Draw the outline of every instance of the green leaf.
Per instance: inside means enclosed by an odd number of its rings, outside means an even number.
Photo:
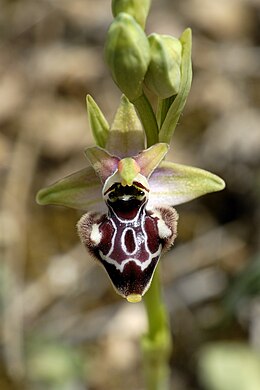
[[[101,183],[94,171],[92,167],[87,167],[68,176],[41,190],[37,193],[36,200],[39,205],[47,205],[49,204],[65,206],[77,209],[98,210],[103,207],[103,201],[101,189]]]
[[[192,74],[191,53],[192,40],[191,29],[186,29],[180,37],[180,41],[182,45],[182,52],[181,75],[181,79],[179,91],[174,101],[171,105],[169,109],[165,119],[161,127],[159,134],[159,138],[160,142],[165,142],[170,144],[171,139],[177,124],[180,116],[183,110],[190,90],[192,78]]]
[[[184,203],[208,193],[219,191],[225,188],[225,183],[220,177],[207,171],[197,168],[179,164],[163,161],[154,171],[149,180],[150,190],[149,205],[158,206],[158,198],[161,205],[167,205],[172,206]]]
[[[106,148],[111,154],[116,155],[121,158],[134,156],[144,149],[144,132],[140,121],[137,115],[134,107],[124,95],[122,97],[109,133],[107,141]]]
[[[89,122],[92,130],[93,135],[97,145],[101,147],[105,147],[106,145],[107,140],[109,132],[109,125],[100,109],[94,100],[90,95],[87,95],[86,99],[87,105],[87,109]]]

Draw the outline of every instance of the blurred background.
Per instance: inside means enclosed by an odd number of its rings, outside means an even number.
[[[85,107],[86,93],[93,95],[111,123],[121,95],[110,77],[103,58],[103,47],[107,29],[112,20],[109,0],[0,0],[0,192],[1,306],[0,388],[4,390],[82,390],[144,390],[139,339],[147,327],[143,304],[130,305],[115,294],[104,271],[89,257],[79,242],[75,227],[81,213],[61,207],[39,207],[34,201],[37,190],[86,165],[83,149],[93,143]],[[177,208],[180,215],[179,231],[175,246],[161,261],[165,300],[169,311],[174,342],[174,351],[171,361],[172,390],[260,390],[260,89],[260,4],[258,0],[153,0],[146,31],[171,34],[178,37],[188,25],[193,29],[193,84],[187,104],[174,137],[169,158],[174,161],[207,169],[221,176],[228,185],[223,192],[209,195]]]

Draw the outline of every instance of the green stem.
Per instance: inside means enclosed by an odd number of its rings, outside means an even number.
[[[157,268],[150,288],[146,294],[144,300],[148,321],[148,331],[142,340],[142,345],[144,356],[144,367],[147,386],[147,390],[169,390],[170,386],[169,380],[170,376],[169,359],[172,349],[172,342],[167,312],[162,300],[160,279],[159,274],[159,269]]]
[[[156,115],[159,128],[160,130],[162,126],[168,112],[168,111],[176,96],[177,95],[174,95],[170,97],[165,99],[158,99],[157,113],[156,114]]]
[[[147,143],[147,147],[149,147],[157,143],[158,141],[158,127],[155,115],[151,105],[145,94],[143,93],[140,97],[133,101],[132,102],[134,105],[137,111],[141,121],[146,134]]]
[[[169,380],[170,376],[169,359],[172,349],[172,342],[169,323],[166,309],[163,303],[161,292],[161,286],[159,274],[159,265],[154,274],[151,285],[144,297],[144,302],[147,314],[148,324],[148,331],[142,340],[142,346],[144,357],[144,369],[147,387],[147,390],[170,390]],[[138,99],[132,102],[137,110],[145,131],[147,140],[147,148],[158,142],[158,127],[155,115],[151,105],[144,92]]]

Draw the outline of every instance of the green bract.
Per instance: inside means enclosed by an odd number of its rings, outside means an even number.
[[[124,12],[133,16],[138,23],[139,23],[142,28],[146,27],[145,26],[146,19],[150,8],[150,5],[151,1],[149,0],[112,0],[112,8],[113,16],[116,17],[119,13]]]
[[[159,138],[160,141],[170,143],[177,124],[180,116],[183,110],[190,90],[192,78],[192,64],[191,60],[192,38],[192,34],[191,29],[187,28],[182,34],[180,40],[182,47],[181,78],[179,90],[178,94],[174,97],[174,101],[172,103],[170,98],[166,99],[161,102],[163,102],[162,106],[167,106],[164,114],[162,109],[159,116],[159,125],[160,129]]]
[[[109,125],[100,109],[94,100],[90,95],[87,95],[86,101],[87,105],[87,109],[90,126],[92,130],[93,135],[97,144],[102,147],[105,147],[107,141],[109,130]]]
[[[113,21],[109,29],[105,46],[105,56],[113,78],[115,82],[123,93],[125,94],[130,101],[134,101],[142,95],[142,85],[150,60],[150,51],[148,39],[140,26],[133,17],[125,13],[120,13]]]
[[[180,69],[182,57],[182,46],[179,40],[171,36],[152,33],[148,38],[150,46],[151,60],[145,78],[145,83],[148,88],[160,98],[164,99],[177,94],[179,90],[181,78],[181,69]]]

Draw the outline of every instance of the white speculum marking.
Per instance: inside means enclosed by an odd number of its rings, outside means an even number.
[[[148,242],[147,244],[148,238],[144,227],[145,221],[145,217],[144,213],[141,217],[141,221],[142,231],[144,235],[143,240],[140,239],[139,234],[136,238],[136,234],[134,230],[128,226],[130,222],[134,227],[137,222],[140,215],[141,209],[133,220],[129,221],[129,220],[125,221],[126,228],[124,229],[120,242],[124,251],[125,251],[126,255],[132,255],[135,253],[128,253],[125,249],[124,245],[126,245],[122,239],[125,235],[127,230],[131,229],[134,233],[136,247],[135,252],[136,253],[143,242],[146,252],[149,255],[147,260],[143,262],[136,258],[135,257],[127,258],[120,263],[119,263],[111,257],[112,252],[113,253],[116,235],[117,233],[117,227],[113,220],[114,219],[110,219],[115,231],[111,241],[111,248],[108,254],[106,255],[103,254],[102,251],[98,251],[102,260],[114,265],[120,272],[123,272],[125,265],[130,262],[134,262],[140,267],[142,271],[146,269],[149,266],[153,259],[160,256],[162,248],[162,245],[160,244],[157,251],[152,254],[148,247]],[[124,221],[119,218],[118,219],[121,223]],[[158,217],[157,213],[154,214]]]
[[[133,228],[128,227],[126,228],[125,228],[122,234],[121,241],[122,248],[125,252],[127,255],[131,255],[135,254],[138,248],[138,243],[135,231]],[[128,231],[132,232],[132,235],[134,243],[134,248],[132,252],[129,252],[127,248],[126,241],[126,235]]]
[[[102,260],[106,261],[111,264],[113,264],[116,268],[122,272],[123,272],[125,265],[130,262],[134,262],[140,267],[142,271],[147,268],[154,258],[160,256],[161,252],[161,243],[158,249],[154,254],[150,254],[149,258],[144,262],[142,262],[139,260],[135,258],[130,258],[125,260],[119,264],[118,262],[112,259],[108,256],[106,256],[100,251],[99,250],[100,257],[101,255]]]
[[[90,236],[90,240],[96,245],[98,245],[101,241],[102,235],[100,231],[99,230],[99,224],[93,224]]]
[[[170,229],[167,225],[162,218],[161,213],[157,211],[153,210],[153,212],[152,216],[157,217],[158,219],[157,225],[158,227],[159,237],[163,239],[170,237],[172,233]]]

